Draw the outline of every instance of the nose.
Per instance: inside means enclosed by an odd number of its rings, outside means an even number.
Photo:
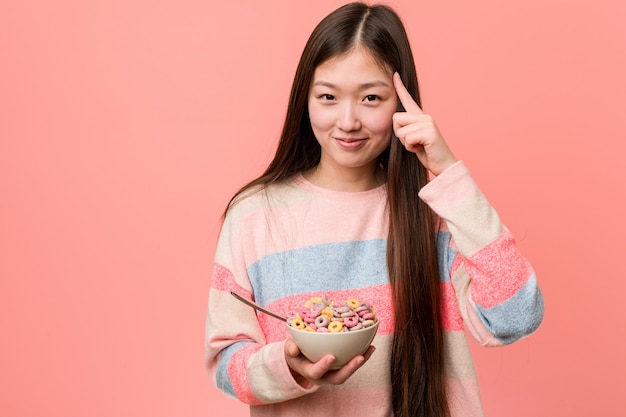
[[[361,128],[361,124],[360,120],[358,116],[357,106],[352,103],[345,103],[342,107],[338,119],[338,126],[342,131],[347,132],[358,130]]]

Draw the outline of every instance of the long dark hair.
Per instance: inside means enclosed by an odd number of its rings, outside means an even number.
[[[386,173],[387,180],[389,215],[389,232],[387,246],[387,261],[395,315],[393,344],[391,356],[391,381],[393,410],[396,417],[444,417],[449,415],[445,386],[443,334],[440,300],[440,287],[437,264],[433,215],[430,209],[417,195],[418,190],[428,182],[428,173],[414,154],[406,150],[398,140],[392,140],[389,147],[381,156],[381,164]],[[320,162],[321,148],[312,131],[308,111],[308,96],[315,69],[329,59],[349,53],[357,46],[364,48],[376,58],[378,62],[399,73],[405,85],[416,102],[421,105],[414,60],[407,36],[401,20],[393,10],[385,6],[368,6],[362,3],[352,3],[341,7],[322,20],[313,31],[305,47],[295,74],[285,121],[275,156],[263,174],[245,186],[234,196],[233,201],[244,191],[257,187],[264,188],[271,184],[285,180],[316,166]]]

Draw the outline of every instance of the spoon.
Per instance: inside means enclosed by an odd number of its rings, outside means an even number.
[[[272,317],[286,322],[288,320],[287,319],[261,306],[254,302],[244,298],[238,294],[234,292],[231,292],[231,295],[235,297],[236,299],[249,306],[268,315]]]

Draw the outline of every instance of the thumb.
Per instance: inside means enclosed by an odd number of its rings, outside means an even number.
[[[300,355],[300,350],[296,344],[292,339],[287,339],[285,343],[285,354],[292,357],[296,357]]]

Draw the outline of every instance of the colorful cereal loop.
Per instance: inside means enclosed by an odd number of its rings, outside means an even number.
[[[355,309],[359,307],[360,306],[360,302],[356,298],[352,298],[347,301],[347,304],[353,309]]]
[[[356,326],[359,322],[359,316],[357,315],[351,315],[353,316],[346,317],[345,316],[343,320],[345,325],[350,328]]]
[[[320,313],[320,314],[326,316],[330,321],[334,315],[333,311],[328,307],[325,307]]]
[[[317,303],[322,301],[322,298],[320,297],[312,297],[312,298],[306,301],[305,303],[305,307],[308,308]]]
[[[343,330],[344,325],[343,322],[339,321],[334,321],[330,323],[328,327],[329,332],[342,332]]]
[[[306,325],[303,319],[299,317],[297,317],[292,321],[291,326],[299,330],[301,330],[305,329]]]
[[[329,318],[324,315],[319,315],[315,320],[315,324],[318,328],[323,327],[327,327],[329,323]]]

